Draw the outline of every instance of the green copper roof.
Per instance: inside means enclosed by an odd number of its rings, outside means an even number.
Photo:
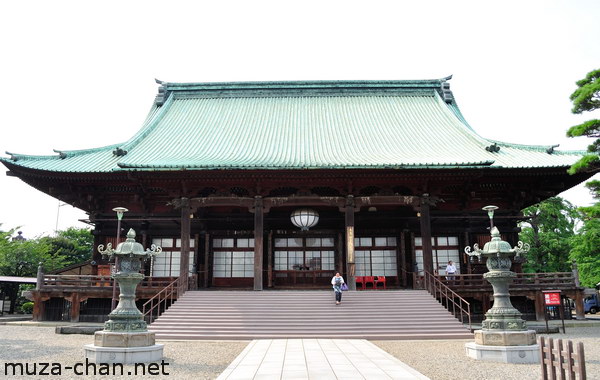
[[[60,152],[53,156],[31,156],[15,154],[1,160],[16,165],[43,170],[63,172],[102,172],[124,170],[278,169],[327,168],[409,168],[488,167],[507,168],[530,167],[566,167],[576,161],[584,152],[558,152],[549,147],[508,144],[482,138],[467,124],[456,105],[446,78],[438,80],[406,81],[286,82],[212,83],[163,83],[151,111],[139,132],[127,142],[90,150]]]

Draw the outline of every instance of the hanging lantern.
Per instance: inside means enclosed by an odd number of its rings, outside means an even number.
[[[318,223],[319,219],[319,215],[316,210],[303,208],[304,209],[298,209],[294,211],[291,215],[291,221],[294,225],[302,230],[306,231],[313,227]]]

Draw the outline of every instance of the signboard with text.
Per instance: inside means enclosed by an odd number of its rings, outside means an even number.
[[[560,291],[552,291],[554,292],[549,291],[545,291],[543,292],[544,298],[544,304],[547,306],[560,306],[561,304],[561,295]]]

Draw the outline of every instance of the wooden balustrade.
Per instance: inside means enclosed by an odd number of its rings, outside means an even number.
[[[45,274],[39,287],[39,290],[88,290],[102,288],[112,288],[113,280],[110,276],[84,275],[57,275]],[[138,286],[139,289],[148,289],[163,288],[172,282],[177,277],[147,277],[142,280]]]
[[[534,290],[542,288],[571,289],[576,287],[575,278],[572,272],[555,272],[551,273],[517,273],[517,277],[513,279],[510,285],[510,290]],[[436,277],[443,283],[456,290],[492,290],[492,286],[488,281],[484,279],[482,274],[463,274],[459,275],[454,275],[454,280],[449,280],[444,276],[437,275]],[[422,287],[423,280],[423,276],[418,276],[414,275],[414,280],[418,286],[416,287]]]
[[[77,305],[72,310],[72,321],[77,321],[79,317],[79,302],[92,298],[110,298],[113,290],[113,279],[108,275],[65,275],[43,274],[38,277],[38,282],[35,290],[29,291],[31,299],[35,301],[37,308],[34,312],[34,320],[43,320],[43,303],[50,298],[64,298]],[[185,284],[179,277],[144,277],[136,289],[137,299],[150,299],[144,305],[145,318],[151,321],[159,315],[175,300],[183,294],[189,288],[196,289],[197,276],[192,274],[189,278],[189,284]],[[120,290],[117,286],[117,295]]]

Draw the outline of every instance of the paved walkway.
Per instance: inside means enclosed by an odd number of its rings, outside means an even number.
[[[325,380],[336,379],[403,379],[416,379],[423,380],[430,379],[366,340],[352,339],[266,339],[252,341],[226,369],[217,380],[266,379],[283,379],[287,380],[298,379],[321,379]]]

